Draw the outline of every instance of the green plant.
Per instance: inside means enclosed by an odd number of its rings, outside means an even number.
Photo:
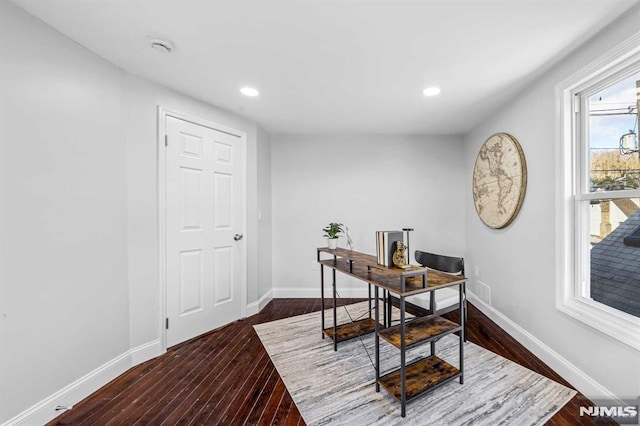
[[[339,223],[330,223],[329,225],[324,228],[323,227],[323,232],[325,232],[325,237],[333,239],[338,238],[338,234],[344,231],[342,227],[343,225]]]

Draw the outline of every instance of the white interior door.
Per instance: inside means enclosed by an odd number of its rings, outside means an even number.
[[[242,282],[242,185],[242,153],[240,137],[168,116],[166,122],[166,269],[167,346],[171,346],[241,318],[242,312],[241,290]]]

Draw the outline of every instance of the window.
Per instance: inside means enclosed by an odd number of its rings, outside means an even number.
[[[640,159],[638,151],[638,110],[640,106],[640,36],[639,34],[558,85],[556,92],[559,106],[558,141],[558,260],[557,305],[558,309],[640,350],[640,248],[632,236],[640,233]]]

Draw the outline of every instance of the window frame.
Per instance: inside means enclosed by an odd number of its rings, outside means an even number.
[[[555,89],[556,105],[556,259],[556,308],[560,311],[640,351],[640,318],[636,317],[583,296],[590,272],[588,267],[589,241],[589,201],[594,199],[633,198],[640,197],[640,190],[589,192],[589,162],[587,134],[588,97],[617,81],[620,77],[640,69],[640,33],[636,33],[624,42],[558,84]]]

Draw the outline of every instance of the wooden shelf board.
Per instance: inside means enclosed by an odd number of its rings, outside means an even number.
[[[407,402],[434,387],[447,381],[459,376],[459,370],[436,356],[431,356],[406,366],[406,400]],[[380,377],[379,382],[386,390],[389,394],[393,396],[399,401],[401,401],[401,370],[399,369]]]
[[[441,317],[427,316],[429,317],[419,317],[410,321],[405,323],[405,344],[407,348],[418,343],[423,342],[460,330],[461,327],[456,323]],[[396,325],[378,332],[379,336],[399,349],[401,348],[401,329],[400,325]]]
[[[367,318],[343,324],[337,326],[337,341],[340,342],[364,335],[372,333],[375,331],[375,320],[371,318]],[[333,339],[333,327],[323,329],[323,331],[329,338]],[[384,327],[379,324],[380,329]]]

